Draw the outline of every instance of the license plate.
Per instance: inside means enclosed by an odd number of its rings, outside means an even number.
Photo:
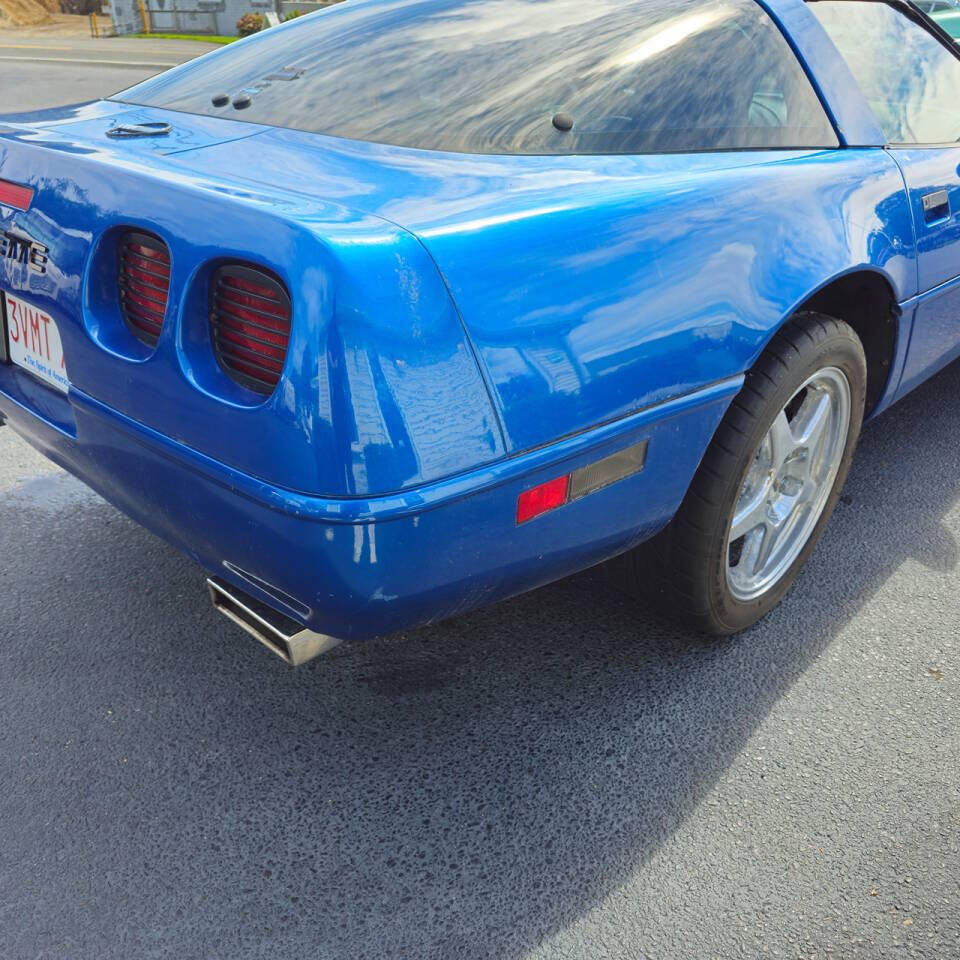
[[[19,296],[0,291],[5,316],[7,356],[11,362],[25,369],[59,391],[66,393],[69,387],[59,332],[55,321],[47,314]]]

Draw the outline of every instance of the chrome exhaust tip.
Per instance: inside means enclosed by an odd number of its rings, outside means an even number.
[[[341,640],[308,630],[291,618],[246,594],[216,577],[210,577],[206,582],[214,608],[292,666],[298,666],[334,648]]]

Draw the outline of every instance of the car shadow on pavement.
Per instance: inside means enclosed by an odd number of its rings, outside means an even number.
[[[866,429],[843,499],[820,547],[781,608],[736,639],[710,640],[684,633],[620,595],[588,573],[447,623],[363,644],[347,644],[307,667],[291,671],[210,611],[198,569],[96,499],[71,504],[38,534],[29,509],[8,505],[0,515],[0,556],[19,556],[3,570],[8,615],[0,634],[0,832],[0,955],[243,957],[520,957],[596,905],[639,870],[698,806],[778,700],[900,566],[910,560],[942,572],[956,568],[958,547],[941,521],[960,495],[960,473],[943,468],[942,448],[960,446],[960,365],[953,366]]]

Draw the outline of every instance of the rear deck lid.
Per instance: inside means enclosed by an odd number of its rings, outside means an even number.
[[[255,136],[268,128],[255,123],[240,124],[224,118],[173,113],[168,111],[103,100],[68,107],[0,117],[0,129],[12,130],[29,140],[42,143],[46,147],[77,151],[89,144],[91,149],[141,156],[178,154]]]

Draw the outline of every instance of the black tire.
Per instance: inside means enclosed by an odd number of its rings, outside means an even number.
[[[746,377],[743,388],[731,404],[713,438],[678,512],[664,531],[626,556],[622,573],[631,589],[653,597],[668,613],[703,632],[724,635],[734,633],[754,624],[780,602],[821,536],[842,491],[862,425],[867,372],[863,347],[857,335],[846,323],[819,313],[799,313],[779,332]],[[727,535],[744,479],[762,440],[776,417],[810,376],[828,365],[839,368],[847,378],[851,392],[850,421],[842,459],[824,509],[802,550],[780,579],[755,598],[743,603],[732,594],[727,582]]]

